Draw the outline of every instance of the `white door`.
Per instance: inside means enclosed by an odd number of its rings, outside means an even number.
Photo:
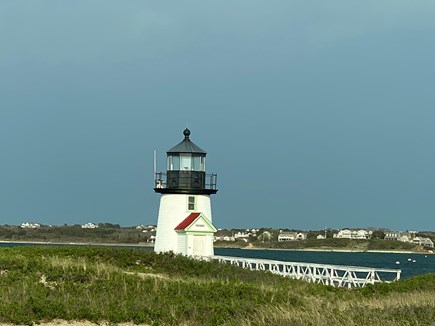
[[[194,235],[193,238],[193,255],[196,256],[205,256],[206,254],[205,249],[206,251],[206,236],[202,235]]]

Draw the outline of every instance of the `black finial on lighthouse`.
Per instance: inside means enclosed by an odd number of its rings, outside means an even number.
[[[189,129],[187,127],[183,132],[185,139],[188,140],[191,133]]]

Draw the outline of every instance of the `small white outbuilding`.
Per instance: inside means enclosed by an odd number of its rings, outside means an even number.
[[[195,212],[189,215],[174,229],[177,233],[177,241],[178,253],[188,256],[211,256],[214,254],[213,243],[214,234],[217,230],[206,216],[202,213]]]

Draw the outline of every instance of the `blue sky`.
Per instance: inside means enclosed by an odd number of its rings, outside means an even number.
[[[57,225],[90,222],[108,222],[129,225],[156,223],[159,197],[153,190],[153,149],[157,150],[159,170],[165,170],[165,152],[180,141],[186,124],[191,130],[191,139],[207,151],[207,171],[218,173],[218,194],[212,197],[214,224],[218,227],[273,227],[307,229],[354,227],[384,227],[400,230],[435,230],[435,4],[432,0],[320,1],[119,1],[51,0],[27,1],[3,0],[0,6],[0,224],[19,224],[27,220]]]

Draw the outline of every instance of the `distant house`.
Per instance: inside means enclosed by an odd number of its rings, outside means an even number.
[[[415,236],[416,235],[412,235],[408,233],[409,234],[404,234],[400,235],[400,238],[399,236],[398,241],[405,242],[413,242],[413,240]]]
[[[333,235],[333,238],[338,238],[357,239],[367,239],[371,238],[372,231],[362,230],[364,229],[356,230],[342,229],[344,230],[341,230],[336,234]]]
[[[333,235],[333,238],[346,238],[351,239],[352,237],[352,231],[348,229],[343,229],[338,232],[338,233]]]
[[[301,240],[305,240],[307,238],[307,234],[305,233],[299,232],[280,232],[278,236],[278,242],[291,241]]]
[[[359,239],[370,239],[372,234],[372,231],[368,231],[361,229],[357,231],[356,230],[356,235],[355,235],[356,237],[354,238]],[[354,233],[353,234],[354,236]]]
[[[241,238],[241,239],[244,238],[248,238],[250,235],[250,233],[241,232],[237,232],[234,236],[234,238],[238,239]]]
[[[384,238],[386,240],[395,240],[395,241],[399,240],[400,236],[400,233],[402,232],[386,232]]]
[[[295,241],[297,237],[297,232],[280,232],[278,236],[278,242],[291,241]]]
[[[229,242],[236,241],[235,237],[233,236],[223,235],[219,235],[221,236],[214,236],[214,241],[227,241]]]
[[[317,237],[317,239],[322,240],[327,238],[323,235],[319,234]]]
[[[98,225],[93,223],[88,223],[81,225],[81,228],[88,229],[93,229],[98,228]]]
[[[298,233],[297,232],[296,239],[297,240],[305,240],[307,238],[307,234],[305,233],[300,233],[302,232]]]
[[[434,244],[433,242],[430,238],[416,237],[411,241],[416,244],[421,245],[428,248],[434,248]]]
[[[25,222],[20,225],[21,228],[25,228],[34,229],[39,228],[42,226],[38,223],[29,222]]]
[[[386,232],[385,235],[384,239],[387,240],[392,240],[404,242],[413,242],[413,240],[415,237],[416,232],[414,231],[401,232],[397,231],[388,231],[390,232]]]
[[[155,231],[156,226],[154,225],[147,225],[141,224],[137,226],[136,225],[136,229],[141,230],[147,230],[153,232]]]

